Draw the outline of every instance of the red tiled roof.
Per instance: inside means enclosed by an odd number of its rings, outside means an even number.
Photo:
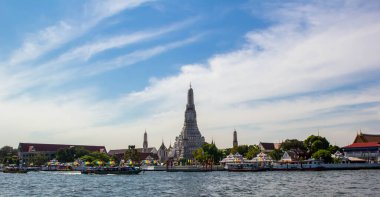
[[[350,145],[343,147],[344,148],[361,148],[376,147],[380,147],[380,146],[379,142],[363,142],[359,143],[354,143]]]
[[[92,151],[102,151],[100,150],[106,151],[106,150],[105,146],[97,146],[79,145],[74,145],[56,144],[47,144],[29,143],[19,143],[19,150],[22,152],[29,152],[33,151],[40,152],[38,151],[54,152],[58,151],[60,149],[72,147],[82,147],[87,150]]]

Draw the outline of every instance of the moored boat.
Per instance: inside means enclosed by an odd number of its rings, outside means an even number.
[[[311,159],[305,161],[287,162],[274,162],[272,167],[271,170],[278,171],[317,171],[324,170],[324,168],[326,167],[322,166],[322,161]]]
[[[228,164],[227,170],[231,172],[253,172],[264,171],[269,170],[269,167],[264,166],[260,165],[257,164],[259,163],[236,163],[232,164]]]
[[[22,168],[18,167],[6,167],[3,169],[3,173],[26,173],[28,172],[27,169]]]
[[[88,167],[90,168],[86,168],[81,171],[82,174],[99,174],[104,175],[108,174],[123,175],[131,175],[138,174],[142,171],[139,168],[135,167],[98,167],[94,168],[92,167]]]

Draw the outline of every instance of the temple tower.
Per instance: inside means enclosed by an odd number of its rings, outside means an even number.
[[[143,146],[143,150],[145,153],[148,147],[147,134],[146,130],[145,129],[144,138]]]
[[[238,146],[237,133],[236,128],[233,133],[233,147],[237,147]]]
[[[187,99],[187,105],[186,105],[184,125],[180,134],[176,139],[175,147],[176,151],[177,159],[193,159],[193,151],[201,147],[203,144],[205,140],[204,138],[201,134],[199,130],[197,125],[196,112],[194,102],[194,96],[192,88],[190,84],[190,89],[188,90]]]

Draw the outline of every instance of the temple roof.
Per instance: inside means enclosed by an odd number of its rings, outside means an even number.
[[[163,142],[162,143],[159,149],[164,150],[166,150],[166,147]]]
[[[260,145],[266,150],[274,150],[275,148],[275,147],[274,143],[270,143],[260,142]]]
[[[61,149],[73,147],[81,147],[87,150],[92,151],[106,152],[106,150],[105,146],[99,146],[81,145],[77,145],[57,144],[49,144],[29,143],[19,143],[19,148],[20,152],[55,152]]]
[[[380,142],[380,135],[372,134],[365,134],[361,132],[359,132],[356,137],[353,143],[368,142]]]
[[[358,143],[354,143],[350,145],[343,147],[342,147],[343,149],[348,148],[363,148],[376,147],[380,147],[380,143],[378,142],[362,142]]]
[[[128,149],[114,149],[112,150],[111,150],[107,153],[110,155],[124,154]],[[156,154],[157,152],[156,148],[155,147],[152,147],[148,148],[144,151],[146,151],[146,153],[151,153]],[[137,152],[141,153],[145,150],[142,148],[136,148]]]

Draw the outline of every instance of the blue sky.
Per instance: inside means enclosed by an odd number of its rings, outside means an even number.
[[[380,52],[380,4],[376,1],[287,1],[154,1],[142,0],[86,1],[0,1],[0,80],[0,144],[16,146],[18,142],[62,143],[75,144],[100,144],[112,148],[124,148],[131,144],[142,146],[143,133],[146,128],[151,146],[158,146],[163,139],[166,144],[171,143],[181,130],[188,86],[191,81],[194,88],[199,127],[207,142],[214,139],[219,147],[230,147],[232,143],[232,132],[236,127],[240,144],[256,144],[261,141],[276,142],[289,138],[305,139],[308,135],[319,133],[327,137],[331,142],[341,146],[351,143],[357,131],[379,134],[380,118],[380,93],[379,88]]]

